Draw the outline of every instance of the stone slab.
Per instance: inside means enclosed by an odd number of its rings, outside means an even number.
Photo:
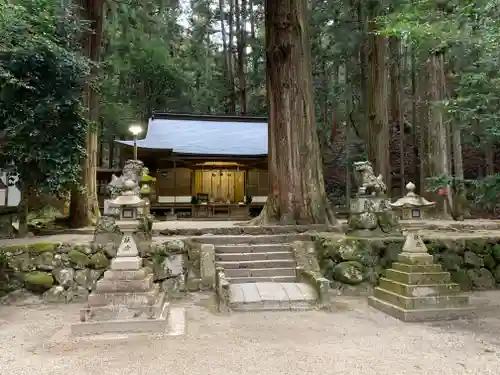
[[[142,258],[138,257],[123,257],[121,258],[116,258],[112,259],[111,264],[111,270],[119,271],[124,270],[140,270],[142,267],[142,262],[143,264]]]
[[[291,283],[296,282],[297,278],[295,274],[294,276],[281,276],[259,277],[254,277],[256,276],[248,277],[227,277],[231,284],[248,283],[264,282],[287,283]]]
[[[274,244],[233,244],[217,245],[216,250],[218,254],[223,253],[256,253],[260,254],[272,252],[280,252],[291,251],[291,245],[283,243],[276,243]]]
[[[378,287],[376,287],[374,291],[374,296],[378,299],[407,310],[416,310],[438,308],[451,308],[464,307],[468,306],[468,297],[460,294],[419,297],[406,297]]]
[[[297,287],[299,288],[303,295],[303,299],[306,301],[315,301],[317,298],[317,293],[315,289],[310,285],[305,283],[296,283]]]
[[[317,296],[313,287],[307,284],[302,283],[257,282],[259,283],[230,284],[230,306],[232,310],[239,311],[272,311],[309,310],[313,308],[317,300]]]
[[[141,293],[102,293],[102,294],[93,292],[89,295],[88,299],[88,303],[91,307],[95,306],[118,305],[124,305],[133,308],[150,305],[155,303],[158,298],[159,294],[159,285],[154,284],[152,291]]]
[[[384,278],[379,278],[379,287],[397,294],[407,297],[420,297],[433,296],[455,294],[460,294],[460,288],[458,284],[452,283],[446,284],[424,285],[410,285],[391,280]]]
[[[237,269],[225,269],[225,274],[229,277],[262,277],[285,276],[296,276],[296,271],[295,267],[291,268],[262,268],[256,269],[258,268],[244,269],[245,268]]]
[[[410,273],[414,273],[437,272],[443,272],[443,267],[439,264],[432,264],[422,265],[406,264],[402,263],[394,262],[391,267],[393,269],[399,271]]]
[[[463,319],[476,317],[476,310],[472,307],[449,308],[439,309],[406,310],[379,299],[371,295],[368,299],[368,305],[389,315],[404,322],[418,322],[433,321]]]
[[[245,300],[245,303],[259,303],[262,301],[257,285],[257,283],[250,283],[246,284],[240,284],[241,289],[242,288]]]
[[[165,333],[169,326],[168,323],[169,305],[165,302],[161,314],[155,319],[149,319],[145,318],[101,321],[94,321],[74,323],[71,327],[71,331],[73,335],[77,336],[94,335],[110,333]]]
[[[433,256],[427,253],[400,253],[402,254],[398,254],[397,261],[405,264],[422,265],[429,265],[434,264],[434,260]]]
[[[153,283],[153,275],[149,273],[145,278],[141,279],[133,279],[129,280],[121,279],[108,279],[104,278],[98,281],[96,285],[95,292],[100,293],[133,292],[146,292],[152,289]]]
[[[231,302],[240,304],[241,303],[245,303],[245,296],[243,290],[245,284],[231,284],[230,287],[230,294]]]
[[[224,262],[239,262],[248,261],[271,260],[294,260],[293,252],[290,250],[286,251],[261,252],[235,253],[217,253],[215,258],[219,261]]]
[[[399,271],[393,269],[389,269],[385,271],[385,278],[393,280],[402,283],[414,285],[426,284],[451,283],[451,278],[450,273],[446,272],[437,272],[415,273],[410,273]]]
[[[290,300],[288,295],[283,287],[281,283],[263,282],[265,283],[256,283],[257,288],[261,297],[261,300],[265,301],[282,302],[289,302]]]
[[[304,296],[301,289],[297,286],[297,283],[283,283],[282,286],[287,294],[290,301],[302,301],[304,300]]]
[[[106,270],[103,276],[103,279],[118,280],[138,280],[146,278],[152,271],[149,267],[144,267],[138,270]]]

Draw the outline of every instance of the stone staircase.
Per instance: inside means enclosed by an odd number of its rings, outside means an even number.
[[[233,284],[259,282],[296,282],[296,268],[297,264],[290,244],[238,244],[236,245],[219,245],[215,247],[216,253],[216,267],[222,267],[229,282]]]
[[[297,266],[292,243],[296,241],[311,241],[311,236],[303,234],[281,234],[279,235],[266,235],[206,236],[200,237],[199,242],[213,244],[215,253],[215,265],[218,275],[223,277],[223,282],[227,283],[228,305],[229,311],[294,310],[308,310],[315,307],[318,299],[318,292],[312,282],[301,282],[300,271]]]

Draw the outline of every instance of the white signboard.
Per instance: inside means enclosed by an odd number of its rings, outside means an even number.
[[[5,172],[0,171],[0,179],[7,188],[5,189],[0,189],[0,206],[16,207],[20,204],[21,200],[21,192],[16,185],[12,185],[17,182],[18,178],[12,175],[8,176]]]

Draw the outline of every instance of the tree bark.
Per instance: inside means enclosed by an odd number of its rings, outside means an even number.
[[[370,93],[368,100],[369,110],[368,153],[368,158],[374,165],[376,172],[381,174],[387,186],[387,192],[390,197],[391,189],[390,138],[390,134],[388,114],[388,77],[386,64],[387,44],[385,37],[376,33],[376,25],[373,19],[370,23],[370,31],[369,40],[370,50],[368,62],[368,78]]]
[[[87,110],[87,114],[90,124],[87,134],[87,157],[82,166],[82,177],[81,179],[84,190],[73,189],[71,196],[70,215],[69,224],[73,227],[83,227],[91,224],[93,219],[100,215],[99,211],[97,193],[97,179],[96,175],[97,167],[98,140],[99,128],[99,99],[97,91],[94,86],[94,82],[87,82],[84,89],[84,105]],[[84,53],[95,65],[100,61],[102,34],[104,0],[84,0],[82,10],[84,19],[90,21],[90,30],[86,33],[84,43]],[[92,79],[96,79],[98,66],[94,65],[92,69]]]
[[[228,68],[230,91],[231,99],[231,103],[230,107],[233,114],[235,114],[237,106],[236,105],[237,101],[235,84],[234,63],[234,53],[233,49],[234,37],[234,25],[235,1],[239,0],[229,0],[229,4],[228,27],[228,46],[227,44],[228,52]]]
[[[396,37],[390,37],[389,41],[391,61],[390,70],[391,92],[390,117],[390,126],[394,131],[397,129],[399,134],[398,139],[399,143],[400,183],[400,191],[399,195],[405,195],[405,153],[404,144],[405,134],[404,129],[403,86],[403,73],[404,73],[401,62],[404,58],[401,52],[401,41]]]
[[[240,104],[241,114],[246,115],[248,111],[248,106],[246,82],[245,62],[246,58],[246,51],[247,43],[246,39],[247,9],[247,1],[243,0],[239,3],[240,0],[236,0],[235,5],[236,23],[237,45],[237,55],[238,77]]]
[[[427,155],[429,159],[431,169],[429,175],[430,177],[451,176],[450,169],[448,138],[449,136],[444,118],[444,110],[441,103],[445,96],[446,89],[444,71],[444,59],[442,53],[433,53],[428,61],[429,77],[429,95],[432,102],[430,107],[429,118],[430,118],[428,132],[428,146]],[[450,186],[447,186],[448,193],[442,207],[442,211],[445,218],[450,218],[449,207],[453,207],[453,203]]]
[[[316,130],[315,113],[313,102],[311,58],[310,47],[307,32],[307,0],[265,0],[267,72],[267,86],[269,113],[269,145],[268,156],[270,183],[271,187],[267,202],[259,217],[253,220],[252,224],[278,223],[283,224],[326,224],[339,226],[325,192],[319,140]]]

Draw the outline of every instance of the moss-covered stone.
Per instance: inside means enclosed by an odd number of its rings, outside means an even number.
[[[485,268],[480,268],[478,269],[471,269],[467,270],[467,274],[471,280],[473,288],[480,290],[485,290],[492,289],[495,284],[495,280],[491,272]]]
[[[397,260],[398,255],[400,254],[402,250],[403,243],[402,241],[400,242],[390,241],[386,243],[386,246],[382,253],[382,256],[380,264],[383,268],[390,268],[393,262]]]
[[[465,269],[459,269],[451,272],[451,277],[452,281],[460,285],[460,289],[464,291],[470,291],[472,288],[472,282]]]
[[[496,283],[500,283],[500,265],[498,265],[495,270],[494,269],[493,275],[495,279]]]
[[[466,248],[471,251],[477,254],[487,254],[490,248],[489,244],[487,239],[479,239],[479,238],[472,241],[467,241]]]
[[[495,270],[497,264],[495,261],[495,260],[491,254],[487,254],[482,256],[483,261],[485,268],[486,268],[491,271]]]
[[[359,284],[363,282],[365,277],[365,270],[364,266],[360,263],[356,261],[347,261],[338,264],[334,267],[333,272],[334,279],[343,283],[354,285]]]
[[[34,258],[34,263],[36,267],[38,270],[50,272],[51,271],[55,268],[59,267],[63,264],[60,258],[55,256],[57,255],[52,252],[44,252]]]
[[[50,273],[39,271],[34,271],[24,275],[24,280],[27,289],[37,292],[41,292],[50,289],[54,283],[54,279]]]
[[[500,244],[495,244],[492,246],[492,250],[491,254],[498,263],[500,264]]]
[[[332,259],[328,258],[322,261],[320,265],[321,272],[324,276],[326,278],[331,281],[335,279],[333,274],[335,265],[335,263]]]
[[[451,273],[453,281],[459,284],[462,290],[489,289],[500,286],[500,238],[484,238],[423,238],[428,250],[434,257],[435,262],[441,265],[443,269]],[[320,234],[315,237],[316,251],[321,268],[321,272],[328,278],[337,280],[334,271],[338,265],[350,261],[354,261],[364,265],[364,280],[376,285],[381,275],[383,270],[390,268],[401,252],[404,242],[404,238],[370,238],[350,236],[346,237],[333,237],[328,234]],[[374,263],[364,261],[361,255],[369,254]],[[340,244],[350,244],[346,248],[339,248]],[[350,256],[356,253],[356,258]],[[334,281],[338,283],[342,281]]]
[[[104,269],[108,267],[110,263],[110,260],[108,259],[103,251],[99,251],[91,256],[89,260],[88,266],[93,268],[96,269]]]
[[[482,258],[481,258],[475,253],[471,251],[466,251],[464,254],[464,265],[469,268],[477,268],[482,267],[484,266],[484,262]]]
[[[441,254],[437,254],[436,259],[438,262],[442,264],[445,270],[452,271],[456,271],[460,270],[463,266],[464,262],[464,260],[461,256],[454,252],[450,250],[449,251],[447,250]]]
[[[77,268],[78,268],[82,269],[87,267],[90,263],[90,261],[89,257],[85,254],[77,250],[72,249],[68,254],[70,262]]]
[[[56,251],[59,244],[57,243],[42,242],[38,243],[35,243],[27,245],[27,249],[30,254],[34,255],[38,255],[47,252],[54,252]]]

